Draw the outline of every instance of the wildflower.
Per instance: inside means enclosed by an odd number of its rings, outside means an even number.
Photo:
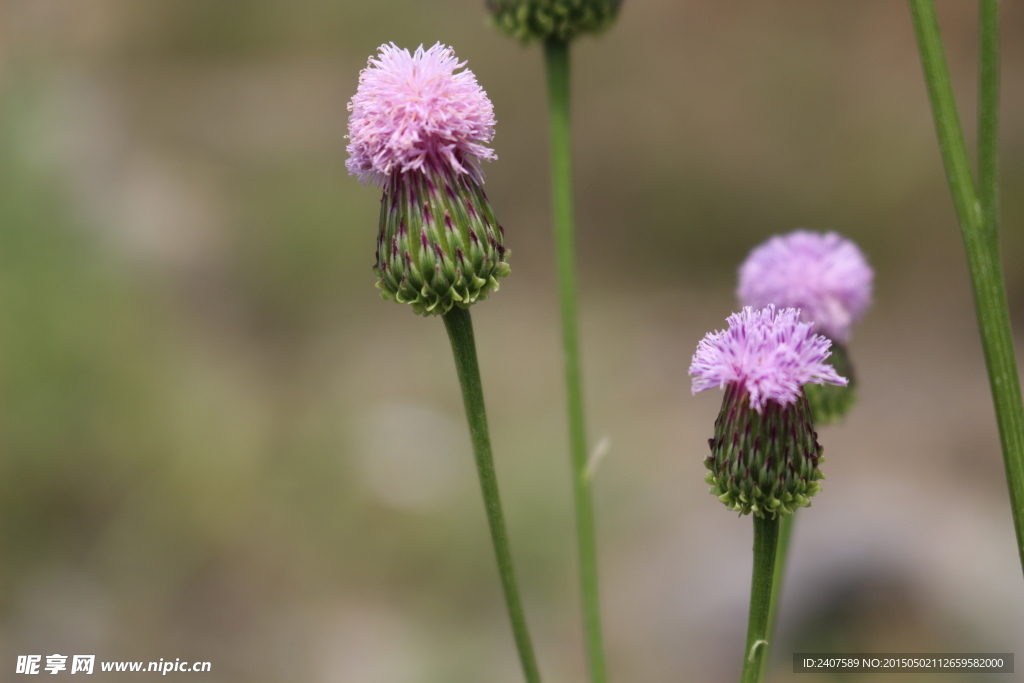
[[[504,32],[525,42],[533,39],[542,40],[552,39],[569,41],[581,33],[598,32],[613,24],[622,0],[486,0],[487,7],[494,17],[496,25]]]
[[[833,232],[823,234],[802,230],[782,236],[776,236],[753,250],[740,268],[738,296],[743,306],[761,307],[771,304],[781,307],[800,308],[802,320],[813,323],[817,331],[833,340],[844,344],[849,341],[852,325],[862,317],[871,302],[873,272],[855,243]]]
[[[499,288],[498,278],[509,274],[502,232],[484,192],[480,162],[497,158],[490,147],[495,123],[492,104],[470,70],[457,71],[466,65],[458,60],[451,48],[438,43],[426,50],[421,45],[413,54],[392,44],[383,45],[361,73],[357,91],[350,103],[347,170],[364,182],[384,187],[374,268],[383,297],[412,305],[415,312],[425,315],[444,314],[456,305],[466,307]]]
[[[711,454],[705,461],[712,492],[733,511],[771,518],[810,504],[809,500],[819,489],[821,452],[804,389],[806,384],[829,384],[843,386],[848,382],[827,363],[831,341],[814,333],[812,324],[800,321],[800,310],[790,308],[779,310],[770,305],[760,310],[748,307],[728,318],[729,329],[708,334],[699,344],[689,370],[693,393],[717,387],[726,390],[722,407],[716,422],[714,437],[709,440]]]
[[[851,241],[833,232],[822,234],[804,230],[798,230],[786,235],[774,237],[753,250],[740,268],[738,294],[741,305],[759,308],[769,304],[800,309],[802,321],[813,323],[816,331],[833,341],[832,363],[840,373],[850,379],[849,387],[809,386],[807,392],[817,423],[832,422],[845,415],[855,400],[853,368],[846,349],[854,324],[862,318],[871,302],[873,272],[859,248]]]

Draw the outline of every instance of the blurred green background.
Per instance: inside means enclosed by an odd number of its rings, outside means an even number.
[[[546,119],[541,55],[490,30],[481,1],[332,0],[2,0],[0,18],[0,680],[12,678],[17,654],[96,654],[99,660],[207,660],[213,672],[178,676],[224,682],[513,683],[520,679],[488,537],[444,326],[377,297],[371,270],[380,191],[345,174],[347,105],[367,58],[381,44],[452,44],[491,96],[499,122],[486,186],[512,249],[512,276],[474,314],[502,493],[531,628],[547,682],[584,680],[548,195]],[[720,397],[690,395],[687,367],[698,340],[734,310],[735,269],[753,245],[796,227],[839,231],[860,243],[876,270],[876,304],[850,345],[861,383],[860,404],[843,426],[824,429],[826,488],[798,519],[771,680],[790,680],[792,651],[895,652],[1014,651],[1024,640],[1024,596],[996,433],[959,236],[938,155],[907,6],[899,2],[628,0],[615,29],[574,49],[574,104],[583,349],[591,441],[611,440],[595,489],[608,655],[612,680],[621,682],[732,681],[738,676],[749,592],[750,527],[706,493],[702,460]],[[1003,2],[1003,253],[1017,340],[1024,334],[1024,5]],[[976,4],[943,0],[939,8],[965,125],[973,141]]]

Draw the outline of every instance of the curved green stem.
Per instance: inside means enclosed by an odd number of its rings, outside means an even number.
[[[1024,407],[1022,403],[997,235],[998,214],[995,172],[997,168],[996,108],[998,104],[998,20],[995,1],[982,0],[982,77],[979,118],[984,134],[979,153],[982,185],[981,202],[975,190],[940,36],[933,0],[910,0],[914,23],[941,151],[966,251],[979,328],[997,419],[1021,564],[1024,569]]]
[[[576,286],[573,227],[572,180],[569,107],[569,43],[556,39],[549,39],[545,44],[551,135],[552,180],[557,265],[560,297],[570,440],[584,628],[590,674],[593,683],[605,683],[606,672],[602,640],[596,560],[596,548],[590,479],[587,474],[587,449],[583,406],[576,301]]]
[[[454,307],[443,318],[452,348],[458,377],[461,387],[484,502],[502,585],[521,664],[528,683],[540,683],[540,677],[515,579],[507,532],[504,523],[492,453],[471,318],[468,310]]]
[[[756,683],[760,681],[764,662],[767,658],[770,647],[770,631],[771,603],[774,590],[776,557],[779,536],[780,518],[766,519],[755,515],[753,519],[754,525],[753,560],[750,606],[748,621],[748,628],[741,679],[741,683]]]

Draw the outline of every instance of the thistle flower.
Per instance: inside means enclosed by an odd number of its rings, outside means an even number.
[[[833,341],[832,364],[851,381],[847,387],[808,386],[807,393],[817,423],[834,422],[844,415],[855,401],[853,368],[846,350],[853,324],[860,320],[871,303],[873,272],[859,248],[851,241],[833,232],[823,234],[801,230],[781,236],[776,236],[753,250],[740,268],[738,294],[741,305],[759,307],[771,304],[778,306],[800,308],[802,320],[814,324],[815,330]]]
[[[457,60],[452,49],[439,43],[426,50],[421,45],[413,54],[392,44],[383,45],[361,73],[357,91],[350,103],[347,170],[364,182],[384,187],[374,268],[383,297],[412,305],[415,312],[425,315],[443,314],[456,305],[466,307],[499,288],[498,278],[509,274],[502,232],[484,192],[480,161],[496,159],[490,146],[495,124],[492,104],[470,70],[458,71],[466,64]]]
[[[848,383],[826,362],[831,341],[814,333],[812,324],[800,321],[800,310],[790,308],[779,310],[770,305],[759,311],[749,306],[728,318],[729,329],[708,334],[699,344],[689,370],[694,393],[717,387],[725,389],[723,404],[715,425],[715,436],[709,440],[711,454],[705,461],[711,491],[731,510],[763,517],[790,513],[798,507],[810,505],[809,499],[819,488],[821,453],[804,390],[808,383],[842,385]]]
[[[800,309],[802,321],[813,323],[817,331],[832,340],[844,344],[849,341],[852,325],[861,319],[871,302],[873,272],[862,253],[854,243],[833,232],[822,234],[804,230],[798,230],[786,235],[774,237],[753,250],[739,269],[738,298],[743,306],[763,307],[769,304]]]
[[[615,21],[622,0],[486,0],[487,7],[494,17],[496,25],[504,32],[522,41],[555,39],[568,42],[581,33],[598,32],[608,27]]]

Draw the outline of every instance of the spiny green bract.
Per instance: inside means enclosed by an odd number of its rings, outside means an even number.
[[[853,368],[846,350],[844,346],[833,341],[829,361],[838,373],[849,380],[848,386],[818,385],[809,384],[804,387],[815,424],[820,425],[834,424],[844,417],[856,401],[855,376]]]
[[[818,443],[806,397],[802,394],[794,404],[784,406],[774,401],[767,402],[760,414],[749,405],[749,394],[738,385],[727,385],[722,408],[715,424],[715,435],[709,442],[712,454],[705,459],[705,465],[710,472],[705,476],[711,492],[731,510],[773,519],[778,515],[792,514],[797,508],[810,506],[810,499],[820,488],[818,481],[825,477],[818,469],[819,462],[823,461],[822,448]]]
[[[556,39],[567,41],[582,33],[602,31],[613,23],[617,15],[621,0],[487,0],[486,4],[493,16],[496,24],[502,31],[522,41]]]
[[[383,298],[411,304],[416,313],[424,316],[445,314],[455,305],[465,308],[499,289],[498,278],[508,275],[510,269],[505,259],[510,253],[502,244],[503,231],[496,221],[483,189],[470,174],[428,175],[416,170],[388,178],[382,200],[375,270]]]

